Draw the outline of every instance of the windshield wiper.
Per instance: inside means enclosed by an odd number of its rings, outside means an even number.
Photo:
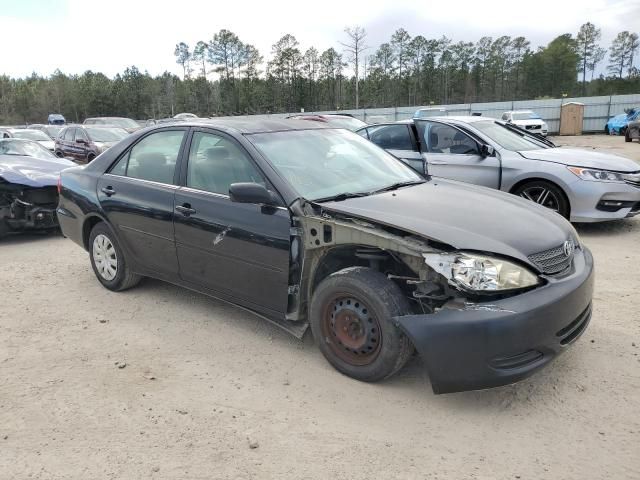
[[[425,183],[425,180],[415,180],[411,181],[397,182],[387,186],[368,193],[373,194],[384,192],[396,190],[402,187],[407,186],[415,185]]]
[[[361,197],[369,195],[369,192],[358,192],[354,193],[348,192],[343,192],[338,194],[331,196],[324,197],[313,200],[313,202],[318,203],[333,201],[342,201],[347,199]]]

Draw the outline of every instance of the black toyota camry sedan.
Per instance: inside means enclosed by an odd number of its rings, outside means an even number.
[[[119,142],[87,166],[63,170],[59,184],[60,200],[57,212],[64,235],[86,249],[97,279],[108,289],[118,292],[135,286],[144,276],[161,279],[241,306],[301,337],[309,325],[320,351],[337,370],[361,381],[379,381],[399,371],[416,349],[423,358],[436,394],[497,386],[521,380],[558,356],[584,332],[590,320],[593,283],[593,258],[571,225],[557,213],[505,193],[452,181],[424,177],[355,133],[310,122],[290,120],[229,120],[189,121],[146,128]]]

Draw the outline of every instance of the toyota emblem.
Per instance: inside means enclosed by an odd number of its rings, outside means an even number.
[[[563,247],[563,251],[566,257],[570,257],[572,254],[574,250],[574,245],[572,241],[568,240],[564,242]]]

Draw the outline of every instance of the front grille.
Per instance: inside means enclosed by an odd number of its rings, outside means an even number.
[[[556,333],[556,335],[560,340],[560,344],[564,346],[570,344],[578,338],[586,328],[591,317],[591,303],[575,320]]]
[[[566,255],[564,249],[564,244],[557,247],[534,254],[530,255],[528,258],[533,263],[545,274],[557,274],[567,269],[571,264],[574,255],[573,250],[569,256]],[[576,248],[575,241],[574,243],[574,249]]]

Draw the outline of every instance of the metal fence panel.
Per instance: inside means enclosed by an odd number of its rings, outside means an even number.
[[[622,95],[585,97],[557,99],[524,100],[516,101],[464,104],[436,105],[349,110],[341,110],[304,112],[310,114],[317,114],[336,113],[349,114],[368,123],[380,123],[397,121],[412,118],[416,110],[423,108],[444,108],[448,115],[470,115],[475,112],[491,118],[500,118],[505,111],[516,110],[531,110],[538,114],[548,125],[550,134],[559,132],[561,105],[571,102],[576,102],[585,104],[583,124],[584,133],[603,131],[605,124],[610,117],[622,113],[629,108],[640,108],[640,94]],[[291,114],[269,114],[267,115],[254,115],[253,118],[283,118]]]

